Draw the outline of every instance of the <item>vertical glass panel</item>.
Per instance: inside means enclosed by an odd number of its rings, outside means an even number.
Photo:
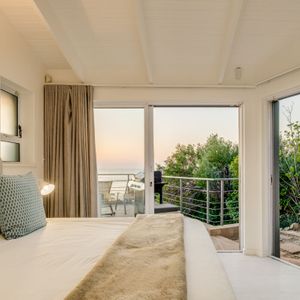
[[[5,134],[17,136],[18,134],[18,97],[3,90],[0,90],[0,107],[1,117],[0,115],[1,125],[0,132]]]
[[[276,200],[276,207],[279,211],[276,212],[276,216],[279,212],[279,222],[276,234],[279,247],[276,244],[277,256],[290,263],[300,266],[300,95],[295,95],[279,101],[279,122],[276,127],[278,131],[275,136],[279,137],[279,143],[277,149],[277,165],[275,171],[279,176],[279,180],[277,188],[278,196]]]
[[[0,149],[1,157],[2,161],[7,162],[20,162],[20,144],[16,143],[9,142],[5,142],[1,141],[0,144]]]
[[[240,249],[239,238],[239,210],[238,137],[238,108],[228,107],[154,107],[153,119],[154,125],[154,161],[156,169],[154,175],[155,213],[179,211],[185,216],[194,218],[206,223],[217,250],[233,251]]]
[[[97,157],[98,183],[99,215],[102,216],[106,215],[111,216],[133,216],[139,213],[144,213],[145,204],[144,201],[144,109],[94,109],[95,125],[95,133]]]

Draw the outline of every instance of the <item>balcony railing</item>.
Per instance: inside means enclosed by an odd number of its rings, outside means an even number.
[[[121,195],[122,193],[124,194],[129,181],[132,180],[134,180],[136,174],[130,173],[99,173],[98,176],[98,181],[112,181],[111,193],[116,195],[120,193]]]
[[[215,225],[221,225],[237,223],[239,222],[239,211],[238,178],[207,178],[191,177],[169,176],[162,176],[163,180],[165,184],[163,188],[163,202],[178,206],[178,208],[184,215],[198,219],[208,224]],[[100,173],[102,174],[98,174],[98,181],[104,181],[109,180],[114,181],[110,193],[119,194],[119,199],[122,199],[122,193],[124,193],[129,181],[134,180],[135,174]]]
[[[183,214],[200,220],[208,224],[217,225],[231,224],[239,222],[239,208],[238,185],[238,178],[206,178],[190,177],[168,176],[162,176],[165,183],[163,195],[164,201],[171,204],[177,205]]]

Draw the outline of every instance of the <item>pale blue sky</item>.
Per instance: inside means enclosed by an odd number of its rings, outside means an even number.
[[[204,143],[210,134],[216,133],[228,140],[238,143],[238,108],[215,108],[193,107],[173,107],[169,108],[159,107],[154,107],[154,137],[155,163],[162,164],[167,157],[174,151],[175,147],[178,143],[185,144],[191,144]],[[95,109],[95,123],[97,155],[98,169],[102,171],[115,170],[131,170],[142,169],[144,160],[144,114],[142,109]]]
[[[296,121],[300,121],[300,95],[296,95],[279,101],[280,113],[280,131],[281,131],[285,130],[288,123],[286,117],[284,113],[286,110],[286,108],[293,107],[292,112],[292,122]]]

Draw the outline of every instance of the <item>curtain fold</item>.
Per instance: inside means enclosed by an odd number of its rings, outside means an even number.
[[[55,184],[55,191],[45,198],[45,209],[47,217],[97,217],[97,179],[94,126],[93,97],[93,87],[89,86],[53,85],[48,85],[44,87],[44,180]]]

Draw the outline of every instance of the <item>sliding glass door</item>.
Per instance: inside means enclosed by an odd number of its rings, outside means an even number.
[[[273,196],[274,200],[273,204],[274,224],[273,255],[278,257],[293,264],[300,265],[300,172],[300,95],[295,95],[280,100],[273,103],[273,139],[274,151],[273,186]]]
[[[98,204],[100,216],[134,216],[139,213],[145,213],[145,142],[144,125],[145,121],[143,108],[98,108],[94,110],[95,126],[95,134],[97,157],[98,183]]]
[[[153,117],[154,121],[154,144],[155,176],[154,180],[155,202],[155,213],[179,211],[186,216],[203,221],[208,229],[217,250],[235,251],[240,249],[239,236],[240,207],[239,200],[239,107],[161,107],[154,107]]]
[[[147,105],[139,108],[95,108],[95,131],[97,155],[98,185],[99,215],[104,217],[111,216],[134,216],[141,213],[159,213],[179,211],[188,217],[197,219],[205,223],[218,250],[240,250],[239,223],[240,219],[239,182],[239,107],[167,107]]]

